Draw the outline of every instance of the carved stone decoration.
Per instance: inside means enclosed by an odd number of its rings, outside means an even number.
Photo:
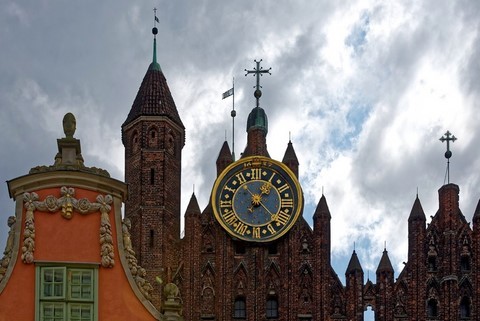
[[[110,268],[114,266],[114,253],[113,240],[110,220],[108,215],[111,209],[110,203],[111,205],[113,202],[113,197],[110,195],[102,196],[104,195],[98,195],[96,199],[99,205],[99,209],[101,213],[100,234],[101,256],[101,262],[102,266]],[[78,204],[88,208],[88,204],[82,199]]]
[[[109,215],[114,198],[110,195],[98,195],[95,202],[91,202],[85,198],[78,200],[75,197],[75,188],[62,186],[60,190],[61,197],[57,199],[55,196],[50,195],[46,197],[44,201],[39,201],[39,196],[34,192],[29,193],[27,192],[23,194],[24,205],[26,213],[22,251],[22,261],[26,264],[32,263],[34,259],[35,239],[34,210],[53,213],[60,211],[61,215],[66,219],[72,219],[74,212],[82,214],[86,214],[100,211],[101,215],[100,232],[100,248],[101,264],[103,267],[110,268],[114,266],[114,251],[113,240]]]
[[[24,235],[21,258],[23,262],[27,264],[31,264],[34,258],[33,254],[35,249],[35,232],[34,217],[33,212],[36,208],[36,203],[38,203],[38,195],[35,193],[24,193],[24,206],[26,210],[25,224],[24,229]]]
[[[146,274],[146,270],[137,264],[137,260],[135,256],[135,253],[132,247],[130,231],[131,225],[131,219],[125,218],[122,223],[122,232],[123,244],[126,258],[129,269],[140,291],[147,300],[151,301],[151,294],[153,290],[152,286],[145,278]]]
[[[2,259],[0,259],[0,281],[4,278],[7,269],[11,259],[13,248],[15,232],[14,231],[14,226],[16,222],[16,220],[15,216],[10,216],[8,219],[8,225],[10,229],[8,233],[8,236],[4,252],[3,253],[4,255]]]

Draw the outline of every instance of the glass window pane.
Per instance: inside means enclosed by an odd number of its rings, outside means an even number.
[[[65,268],[41,268],[41,288],[43,288],[42,293],[42,298],[63,298],[65,294],[64,295],[65,277]]]
[[[65,305],[62,303],[50,303],[46,302],[48,303],[41,303],[40,310],[41,308],[41,314],[40,319],[43,321],[64,321],[65,319]]]
[[[72,321],[92,321],[93,319],[93,304],[70,304],[70,316],[69,320]]]

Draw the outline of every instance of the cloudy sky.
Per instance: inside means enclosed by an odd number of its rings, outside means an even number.
[[[373,279],[385,242],[397,275],[407,257],[407,220],[417,192],[428,218],[438,210],[438,190],[444,182],[446,165],[444,154],[446,146],[438,140],[449,129],[458,139],[452,146],[451,181],[460,186],[461,209],[469,222],[480,196],[480,114],[477,110],[480,99],[480,2],[476,0],[354,1],[174,1],[90,0],[78,1],[34,0],[16,1],[4,0],[0,8],[0,181],[4,182],[27,173],[34,165],[52,165],[57,149],[56,139],[63,136],[61,121],[66,112],[73,112],[77,119],[76,137],[81,140],[86,165],[106,168],[114,178],[123,180],[124,161],[120,130],[152,57],[153,6],[159,9],[158,57],[186,129],[186,144],[183,150],[182,212],[194,189],[201,207],[206,207],[215,176],[215,160],[226,136],[231,147],[231,99],[221,100],[221,94],[230,88],[234,76],[236,90],[235,151],[238,155],[246,144],[246,117],[255,104],[253,94],[254,76],[245,77],[244,68],[253,69],[255,59],[263,59],[262,66],[272,68],[272,75],[262,76],[263,96],[260,103],[269,116],[268,148],[272,157],[281,160],[290,136],[300,162],[300,177],[306,200],[304,216],[309,222],[323,189],[332,215],[332,260],[338,275],[344,274],[354,243],[364,270]],[[4,247],[7,231],[7,217],[14,213],[14,202],[8,198],[7,185],[0,188],[0,249]]]

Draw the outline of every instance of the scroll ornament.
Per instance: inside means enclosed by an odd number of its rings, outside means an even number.
[[[34,259],[35,243],[35,234],[34,211],[38,211],[55,213],[59,211],[63,218],[70,220],[75,212],[83,215],[100,211],[101,215],[100,232],[100,248],[101,264],[103,267],[110,268],[114,266],[114,251],[111,224],[109,218],[109,214],[113,200],[112,195],[98,195],[95,202],[90,202],[87,198],[75,199],[75,188],[62,186],[60,190],[61,197],[57,198],[51,195],[47,196],[44,201],[40,201],[37,193],[33,192],[29,193],[27,192],[23,194],[24,206],[26,210],[26,215],[21,260],[26,264],[32,263]]]

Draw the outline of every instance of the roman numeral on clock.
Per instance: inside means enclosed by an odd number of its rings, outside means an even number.
[[[290,215],[282,211],[281,211],[277,214],[276,221],[283,225],[286,225],[289,219],[290,219]]]
[[[253,227],[252,230],[253,233],[252,233],[253,238],[260,238],[260,227]]]
[[[249,226],[244,224],[240,222],[238,222],[237,225],[234,230],[239,234],[243,236],[247,230]]]
[[[282,185],[282,186],[278,188],[278,192],[282,193],[286,190],[290,188],[288,184],[286,184]]]
[[[287,207],[289,208],[293,208],[293,199],[281,199],[281,207],[283,208]]]
[[[238,180],[240,184],[240,185],[246,182],[246,180],[243,174],[244,173],[240,173],[235,175]]]
[[[253,180],[257,180],[261,179],[261,173],[262,169],[260,168],[252,168],[251,171],[251,179]]]
[[[223,218],[226,224],[231,225],[237,221],[237,219],[234,212],[232,210],[228,210],[223,214]]]
[[[230,200],[220,200],[220,207],[223,208],[227,207],[227,208],[232,206],[232,201]]]

